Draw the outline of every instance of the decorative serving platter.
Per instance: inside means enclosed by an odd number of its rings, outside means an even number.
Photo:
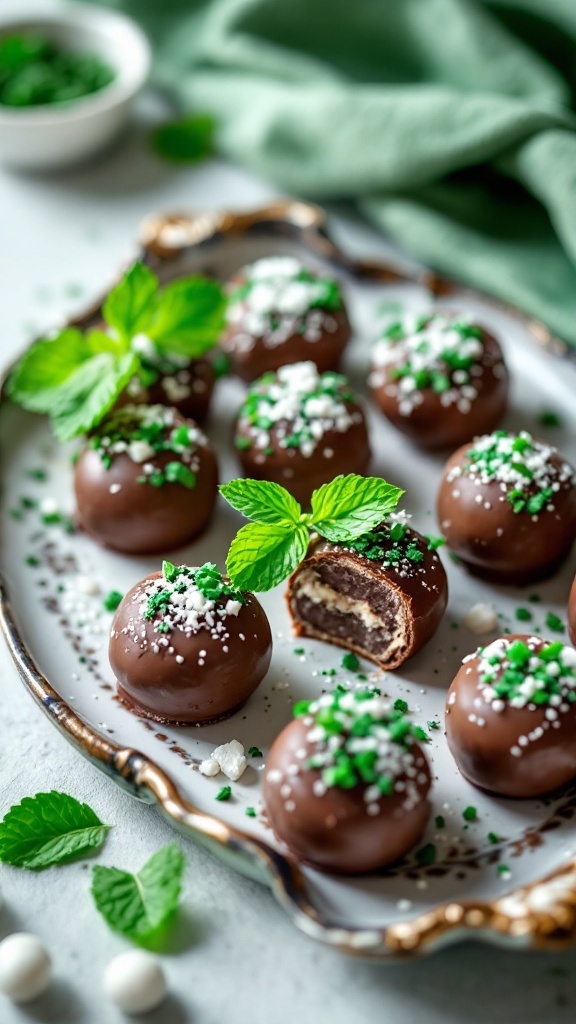
[[[53,722],[88,758],[140,798],[156,805],[175,828],[209,847],[234,868],[268,885],[296,925],[313,937],[350,953],[385,958],[419,954],[471,935],[524,948],[558,946],[576,939],[576,786],[554,798],[515,802],[481,794],[461,778],[447,750],[442,724],[446,690],[461,661],[480,642],[462,623],[468,609],[479,602],[492,604],[499,616],[499,632],[517,629],[516,611],[520,606],[531,611],[530,630],[557,640],[544,625],[550,611],[565,621],[566,601],[575,569],[574,558],[553,580],[523,590],[476,581],[441,551],[449,578],[450,600],[446,616],[434,639],[399,671],[384,674],[366,663],[364,673],[386,694],[406,700],[416,722],[429,731],[434,780],[432,817],[423,844],[396,866],[366,878],[340,879],[297,865],[268,828],[260,800],[259,778],[272,740],[291,717],[292,703],[357,678],[342,667],[342,650],[314,641],[294,641],[284,600],[284,585],[261,597],[273,629],[274,653],[270,672],[247,704],[229,720],[200,728],[161,727],[131,714],[117,702],[106,650],[112,616],[102,603],[109,590],[125,591],[160,564],[160,558],[124,556],[101,549],[71,526],[73,500],[70,458],[75,448],[57,446],[44,419],[22,412],[2,397],[0,405],[0,452],[3,483],[1,573],[3,631],[25,685]],[[438,533],[433,507],[444,458],[418,452],[368,403],[366,383],[369,349],[382,327],[402,309],[424,312],[439,306],[473,314],[500,339],[512,376],[512,394],[504,428],[526,429],[557,446],[571,460],[576,462],[576,369],[562,343],[520,313],[439,276],[399,265],[353,260],[338,250],[325,233],[323,211],[307,204],[287,201],[249,214],[227,213],[152,217],[142,227],[140,256],[166,281],[185,273],[204,272],[224,280],[242,265],[264,255],[293,252],[314,268],[335,270],[342,278],[354,333],[342,367],[366,401],[374,456],[371,471],[406,489],[404,504],[421,532]],[[241,382],[226,377],[218,383],[207,431],[218,452],[221,481],[240,475],[230,438],[233,420],[245,392]],[[215,802],[222,780],[201,776],[197,766],[216,746],[233,738],[264,753],[252,759],[228,802]],[[191,546],[163,554],[171,560],[196,565],[210,559],[223,567],[229,543],[243,520],[220,499],[210,531]],[[556,412],[560,425],[542,426],[542,413]],[[98,314],[95,306],[73,322],[87,325]],[[478,812],[472,822],[462,816],[471,804]]]

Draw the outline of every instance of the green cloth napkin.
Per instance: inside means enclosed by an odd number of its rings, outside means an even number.
[[[210,0],[107,0],[143,23],[156,47],[155,81],[169,90],[183,111],[210,111],[218,121],[218,146],[225,155],[271,178],[286,191],[316,200],[350,199],[389,236],[433,266],[525,308],[576,347],[576,0]]]

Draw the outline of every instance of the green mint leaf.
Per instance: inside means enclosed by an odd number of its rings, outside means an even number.
[[[91,354],[98,354],[102,352],[110,352],[116,355],[123,354],[125,350],[125,346],[116,338],[101,330],[95,329],[88,332],[85,339],[85,344],[89,349]]]
[[[301,507],[293,496],[279,484],[267,481],[259,481],[251,479],[238,479],[220,486],[220,492],[228,503],[235,509],[248,518],[258,522],[271,524],[286,523],[298,524],[301,516]]]
[[[117,285],[108,295],[103,305],[103,315],[106,323],[116,330],[126,344],[137,334],[144,331],[150,323],[157,299],[158,283],[156,276],[143,264],[138,262],[134,264]]]
[[[63,386],[53,392],[50,412],[56,437],[61,441],[67,441],[80,434],[86,433],[101,420],[114,405],[119,396],[137,370],[138,362],[134,353],[127,353],[116,360],[110,353],[100,353],[79,367]]]
[[[198,114],[167,122],[156,128],[151,137],[152,147],[157,154],[166,159],[175,162],[188,163],[201,161],[211,155],[213,151],[214,120],[210,115]]]
[[[226,300],[221,286],[216,282],[201,276],[180,279],[168,285],[162,290],[153,319],[146,332],[161,352],[198,358],[215,345],[223,329]]]
[[[33,412],[45,413],[51,410],[53,389],[59,387],[67,381],[79,366],[91,358],[91,353],[81,332],[75,328],[66,328],[52,338],[40,339],[33,343],[11,372],[7,385],[7,392],[12,400]]]
[[[240,589],[252,592],[261,592],[269,590],[287,578],[301,562],[307,551],[309,537],[307,528],[304,524],[296,525],[285,523],[272,524],[258,523],[249,523],[241,529],[233,541],[228,554],[227,565],[228,574],[233,584]]]
[[[312,528],[329,541],[340,542],[354,539],[378,525],[395,509],[404,491],[377,477],[365,477],[354,474],[340,476],[317,489],[312,496]]]
[[[122,934],[137,944],[144,946],[156,945],[162,938],[165,930],[176,909],[180,895],[184,861],[184,856],[176,844],[168,844],[151,857],[137,874],[110,867],[96,866],[93,870],[91,891],[97,908],[111,929]]]
[[[103,843],[110,826],[104,825],[89,806],[64,793],[53,791],[25,798],[10,809],[0,824],[0,862],[35,870],[41,870],[50,866],[67,862],[99,848]]]

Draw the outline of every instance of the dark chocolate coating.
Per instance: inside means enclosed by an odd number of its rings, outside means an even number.
[[[411,534],[425,558],[412,575],[403,577],[393,568],[384,568],[380,561],[369,559],[348,548],[321,540],[311,545],[306,558],[288,582],[287,600],[295,635],[313,637],[338,645],[369,659],[384,669],[395,669],[418,651],[433,636],[439,625],[447,605],[448,587],[445,570],[437,554],[428,550],[426,540],[414,530]],[[367,604],[371,613],[379,620],[368,628],[357,615],[342,609],[329,608],[325,601],[313,601],[305,591],[318,583],[335,591],[339,600],[350,598]]]
[[[479,674],[479,660],[477,656],[462,665],[451,685],[447,695],[445,724],[448,746],[462,775],[478,787],[501,796],[516,798],[533,798],[558,789],[576,776],[576,704],[571,704],[568,711],[558,715],[559,728],[555,728],[544,716],[548,705],[515,708],[507,704],[503,711],[496,712],[482,699],[478,688]],[[511,748],[517,746],[519,737],[525,736],[542,726],[545,731],[540,739],[530,741],[519,757],[511,754]],[[532,639],[526,635],[513,635],[503,638],[508,641]],[[482,727],[469,720],[469,715],[480,717],[486,722]],[[535,650],[545,646],[546,641],[538,640]],[[450,703],[453,693],[457,696],[454,703]]]
[[[211,518],[217,495],[218,473],[216,458],[209,444],[197,447],[198,470],[194,488],[189,489],[179,483],[166,483],[160,487],[137,482],[143,471],[142,465],[136,463],[125,453],[114,455],[111,467],[107,470],[97,451],[89,447],[83,449],[75,466],[74,481],[79,525],[101,545],[129,554],[145,554],[171,550],[188,543],[206,528]],[[154,455],[153,464],[162,470],[169,462],[182,461],[175,452],[159,452]],[[109,488],[116,483],[121,489],[113,495]]]
[[[200,424],[206,420],[209,410],[215,382],[215,377],[212,365],[208,359],[201,358],[192,361],[183,369],[190,374],[190,380],[188,384],[191,392],[188,396],[175,400],[170,396],[170,391],[166,389],[165,383],[166,377],[172,377],[177,376],[179,369],[170,374],[160,374],[158,380],[147,388],[143,388],[135,396],[128,396],[128,401],[152,405],[157,404],[176,408],[184,418],[191,419]]]
[[[465,473],[449,483],[448,476],[453,467],[466,465],[469,445],[463,445],[446,463],[438,494],[437,515],[441,530],[449,546],[472,571],[495,581],[519,585],[550,577],[568,554],[576,537],[576,487],[568,481],[561,484],[560,489],[553,497],[554,511],[543,510],[535,520],[527,511],[515,513],[499,481],[495,480],[478,485]],[[559,471],[565,460],[556,452],[550,460]],[[479,494],[484,499],[480,503],[475,500]]]
[[[225,619],[228,636],[225,643],[212,637],[209,629],[201,629],[190,636],[175,628],[168,636],[172,652],[164,646],[155,654],[149,646],[160,636],[154,630],[154,620],[143,619],[139,613],[141,581],[127,593],[117,610],[113,621],[109,652],[110,663],[118,683],[118,693],[124,703],[139,715],[159,721],[180,724],[206,724],[228,716],[243,704],[259,685],[269,668],[272,651],[272,639],[268,618],[254,594],[245,594],[246,602],[236,616],[230,615]],[[120,632],[135,619],[146,638],[142,649],[143,638]],[[200,651],[206,651],[203,665],[198,664]],[[182,664],[175,662],[176,654],[185,658]],[[145,579],[155,579],[162,574],[155,572]]]
[[[399,410],[399,396],[387,393],[387,386],[394,382],[389,374],[394,365],[401,365],[404,361],[401,344],[398,345],[398,361],[387,368],[378,368],[377,373],[387,374],[383,383],[371,389],[375,400],[386,417],[397,429],[419,446],[430,450],[456,447],[480,434],[489,433],[498,426],[506,410],[509,381],[500,346],[492,335],[482,328],[483,354],[476,365],[482,369],[481,373],[470,381],[479,394],[472,401],[468,412],[459,411],[456,403],[446,406],[442,405],[441,396],[430,387],[421,390],[423,401],[407,415],[402,415]]]
[[[308,505],[313,491],[337,476],[352,473],[363,475],[368,471],[371,455],[368,433],[362,408],[358,405],[347,402],[346,407],[349,412],[359,413],[361,421],[352,425],[345,433],[330,429],[324,434],[311,456],[305,457],[299,449],[282,447],[279,443],[278,430],[286,432],[287,421],[279,421],[270,431],[272,454],[265,454],[254,446],[245,451],[237,449],[244,476],[254,479],[272,481],[282,485],[303,505]],[[251,437],[240,419],[236,425],[235,440]],[[331,452],[330,458],[325,456],[325,451]]]
[[[232,372],[248,383],[271,371],[275,371],[283,365],[307,361],[312,361],[320,372],[337,369],[344,350],[350,338],[351,330],[346,310],[343,306],[340,310],[324,310],[325,316],[335,323],[333,331],[323,327],[319,339],[311,341],[306,339],[302,333],[296,332],[279,344],[267,345],[264,336],[255,337],[253,348],[245,349],[238,341],[246,334],[238,324],[232,323],[227,326],[221,343],[223,351],[230,357]],[[236,276],[231,283],[231,287],[237,287],[244,282],[244,277]]]
[[[417,783],[421,801],[409,811],[403,805],[405,798],[404,793],[395,793],[380,800],[380,814],[368,815],[363,795],[364,787],[359,785],[352,789],[330,788],[320,797],[313,792],[314,782],[322,778],[319,770],[307,769],[291,775],[286,771],[290,765],[305,763],[305,759],[298,759],[295,752],[305,748],[311,756],[315,748],[307,739],[308,729],[301,718],[297,718],[284,728],[275,741],[267,757],[263,781],[263,797],[267,816],[275,832],[297,858],[322,870],[347,875],[361,874],[377,870],[401,858],[421,839],[431,810],[427,797],[431,783],[430,769],[425,755],[417,744],[412,747],[418,769],[427,779]],[[270,771],[280,771],[291,789],[290,800],[296,805],[292,811],[286,810],[286,800],[280,796],[281,783],[269,781]]]
[[[568,610],[568,615],[570,635],[572,643],[576,646],[576,575],[570,592]]]

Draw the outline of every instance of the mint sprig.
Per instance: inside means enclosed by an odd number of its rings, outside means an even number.
[[[155,275],[143,263],[135,263],[107,297],[103,305],[105,328],[91,329],[84,334],[76,328],[66,328],[54,337],[40,339],[33,344],[11,372],[7,386],[8,394],[14,402],[33,412],[50,414],[57,439],[64,441],[91,430],[111,409],[132,377],[139,376],[143,383],[157,379],[154,361],[154,352],[160,361],[174,355],[195,359],[205,354],[217,341],[224,323],[225,299],[220,284],[201,276],[187,277],[161,288]],[[150,344],[143,347],[134,344],[135,337],[144,335]]]
[[[92,809],[87,805],[64,793],[52,791],[24,798],[21,803],[10,808],[0,825],[0,861],[16,866],[39,870],[86,855],[100,847],[104,842],[110,826],[103,824]]]
[[[347,543],[377,526],[396,508],[403,491],[381,479],[350,474],[338,477],[314,491],[311,501],[312,513],[303,513],[299,504],[283,487],[274,483],[249,479],[239,479],[220,486],[220,492],[230,505],[252,521],[240,529],[230,547],[227,560],[228,575],[234,585],[244,590],[262,592],[271,589],[289,576],[305,557],[311,533],[315,533],[334,543]]]
[[[136,874],[112,867],[94,866],[91,891],[97,908],[111,929],[123,935],[139,945],[147,947],[156,947],[162,939],[178,904],[184,867],[184,856],[177,845],[171,843],[157,851]]]

